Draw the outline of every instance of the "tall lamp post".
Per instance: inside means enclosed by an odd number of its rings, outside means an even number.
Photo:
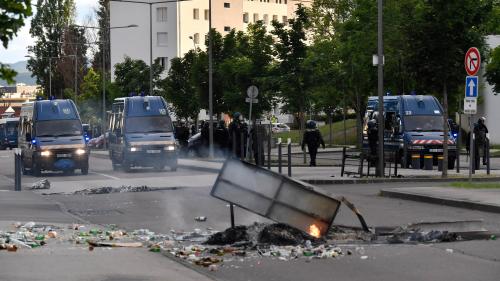
[[[213,123],[213,53],[212,18],[212,0],[209,0],[209,32],[208,34],[209,38],[208,55],[209,63],[209,67],[208,71],[209,73],[209,157],[214,159],[214,146]]]
[[[102,132],[104,135],[104,129],[106,124],[105,119],[106,121],[106,97],[105,82],[106,78],[105,65],[105,46],[106,40],[103,40],[103,38],[100,38],[100,39],[102,46],[102,50],[101,54],[102,60],[102,110]],[[110,27],[106,26],[105,28],[100,27],[88,26],[84,26],[76,25],[76,27],[86,28],[91,29],[98,29],[100,30],[105,29],[112,30],[110,29],[115,29],[134,28],[139,26],[135,24],[129,24],[131,25],[121,26]]]
[[[383,90],[384,85],[383,70],[384,59],[383,44],[383,0],[378,0],[378,50],[377,52],[378,62],[377,66],[378,70],[378,110],[379,114],[378,127],[378,163],[377,176],[382,177],[384,176],[384,118],[383,113],[384,113]]]

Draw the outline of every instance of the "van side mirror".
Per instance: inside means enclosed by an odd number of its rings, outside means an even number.
[[[32,138],[32,137],[30,133],[26,133],[26,142],[31,142]]]

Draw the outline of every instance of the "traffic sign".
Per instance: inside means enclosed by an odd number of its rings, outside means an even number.
[[[467,114],[476,114],[477,110],[477,99],[475,98],[465,98],[464,101],[464,113]]]
[[[247,91],[247,95],[249,98],[253,98],[253,99],[257,98],[257,97],[259,93],[258,88],[256,86],[252,85],[253,86],[248,87]]]
[[[254,99],[249,98],[245,98],[245,102],[250,103],[251,99],[253,104],[257,104],[258,103],[258,99],[252,98]]]
[[[477,98],[478,96],[478,76],[468,76],[466,77],[465,92],[465,98]]]
[[[474,47],[471,47],[467,52],[465,56],[465,68],[467,73],[471,76],[475,75],[478,71],[480,67],[481,59],[480,54],[478,49]]]

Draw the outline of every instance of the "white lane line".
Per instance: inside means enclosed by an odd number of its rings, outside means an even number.
[[[91,171],[90,173],[93,174],[95,174],[105,177],[116,180],[121,180],[120,178],[105,174],[94,172]]]

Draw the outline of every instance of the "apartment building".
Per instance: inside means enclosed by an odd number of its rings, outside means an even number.
[[[111,63],[114,73],[114,65],[123,61],[125,56],[142,60],[149,64],[150,52],[150,39],[152,39],[152,52],[153,62],[156,58],[160,58],[166,74],[169,67],[169,62],[172,58],[181,56],[195,47],[205,49],[204,41],[209,28],[209,0],[196,0],[168,3],[161,3],[149,4],[157,0],[145,0],[145,4],[110,1],[110,27],[126,26],[134,24],[139,26],[134,28],[111,29]],[[303,0],[294,1],[290,0],[212,0],[212,26],[223,35],[233,29],[240,30],[245,30],[248,24],[261,20],[272,29],[271,22],[275,20],[285,22],[293,16],[297,5]],[[306,6],[310,1],[304,2]]]

